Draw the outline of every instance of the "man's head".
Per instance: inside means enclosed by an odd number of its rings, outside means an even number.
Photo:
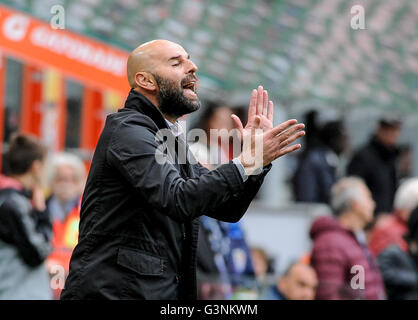
[[[48,177],[52,193],[63,203],[73,200],[81,194],[83,189],[86,176],[86,171],[83,162],[75,155],[68,153],[61,153],[54,156],[51,160],[51,164],[49,167],[50,171]]]
[[[287,269],[283,275],[280,279],[277,285],[280,291],[287,299],[292,300],[313,300],[316,293],[316,289],[318,285],[318,281],[316,273],[314,269],[310,266],[306,264],[302,263],[292,263]]]
[[[407,224],[408,228],[408,232],[405,238],[408,242],[409,246],[409,250],[412,257],[415,261],[417,264],[418,262],[418,207],[414,208],[410,214]]]
[[[380,119],[376,135],[379,141],[388,147],[394,147],[396,144],[400,134],[401,128],[401,123],[399,119],[391,117],[388,117]]]
[[[197,110],[200,106],[200,102],[197,95],[198,79],[195,74],[198,69],[195,64],[191,61],[187,52],[178,44],[165,40],[154,40],[143,44],[138,47],[130,54],[127,64],[127,70],[128,80],[131,88],[144,95],[167,116],[174,119]]]
[[[345,215],[350,215],[351,221],[357,225],[359,225],[363,228],[373,220],[373,213],[375,208],[375,204],[370,191],[362,179],[355,177],[347,177],[341,179],[332,187],[331,194],[331,206],[335,215],[338,217]]]
[[[344,125],[342,121],[330,121],[325,124],[320,128],[319,133],[320,140],[337,154],[339,155],[343,153],[347,149],[348,141],[348,136],[345,129]]]
[[[33,183],[40,183],[43,174],[44,162],[47,152],[47,150],[36,137],[22,134],[14,134],[11,138],[7,155],[10,176],[18,177],[23,176],[28,176]]]
[[[394,205],[395,210],[397,214],[399,214],[403,218],[405,222],[408,221],[411,211],[416,207],[418,207],[418,178],[410,178],[405,181],[400,185],[395,194]]]
[[[251,248],[250,253],[251,251],[251,259],[253,264],[254,270],[256,276],[261,278],[265,276],[267,274],[269,267],[269,259],[266,253],[262,248],[254,247],[255,248]]]

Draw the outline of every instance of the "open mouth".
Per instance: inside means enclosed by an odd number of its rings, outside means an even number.
[[[196,81],[191,81],[187,82],[184,86],[183,84],[183,89],[188,89],[194,92],[195,94],[196,92]]]
[[[191,97],[196,98],[197,96],[196,91],[197,93],[197,81],[194,80],[186,82],[183,86],[183,89],[184,93]]]

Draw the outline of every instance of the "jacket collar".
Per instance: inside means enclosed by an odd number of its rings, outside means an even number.
[[[395,146],[391,147],[386,146],[374,135],[371,140],[370,144],[375,148],[381,157],[385,160],[393,160],[397,157],[399,153],[399,149]]]
[[[137,110],[139,112],[151,118],[155,123],[159,129],[169,128],[167,123],[163,115],[155,105],[148,99],[143,95],[132,89],[131,89],[127,99],[125,103],[125,108]]]

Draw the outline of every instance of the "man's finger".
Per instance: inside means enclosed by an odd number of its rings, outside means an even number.
[[[268,105],[269,102],[268,97],[268,93],[265,89],[263,92],[263,109],[262,114],[267,117]]]
[[[253,89],[251,95],[248,112],[248,122],[252,122],[256,113],[257,94],[257,90]]]
[[[276,159],[282,156],[292,152],[301,148],[301,144],[295,144],[281,150],[280,151],[277,157],[276,158]]]
[[[242,123],[239,117],[234,114],[232,115],[231,116],[231,117],[233,121],[235,126],[239,131],[242,135],[243,127]]]
[[[274,106],[273,101],[269,101],[268,113],[267,118],[272,121],[273,121]]]
[[[297,123],[298,121],[295,119],[290,119],[273,128],[266,133],[269,137],[277,136],[279,134],[291,126]]]
[[[263,108],[263,88],[262,86],[258,86],[257,95],[257,107],[256,114],[262,114]]]
[[[301,123],[293,126],[283,132],[279,135],[274,138],[276,138],[281,142],[285,140],[295,133],[296,132],[300,130],[305,128],[305,125],[302,123]]]
[[[279,148],[282,149],[293,142],[299,138],[300,138],[305,135],[305,131],[299,131],[291,136],[280,143]]]

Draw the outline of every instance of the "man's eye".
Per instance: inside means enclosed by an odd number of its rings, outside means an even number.
[[[181,64],[179,63],[175,63],[177,64],[173,64],[172,66],[179,66]]]

